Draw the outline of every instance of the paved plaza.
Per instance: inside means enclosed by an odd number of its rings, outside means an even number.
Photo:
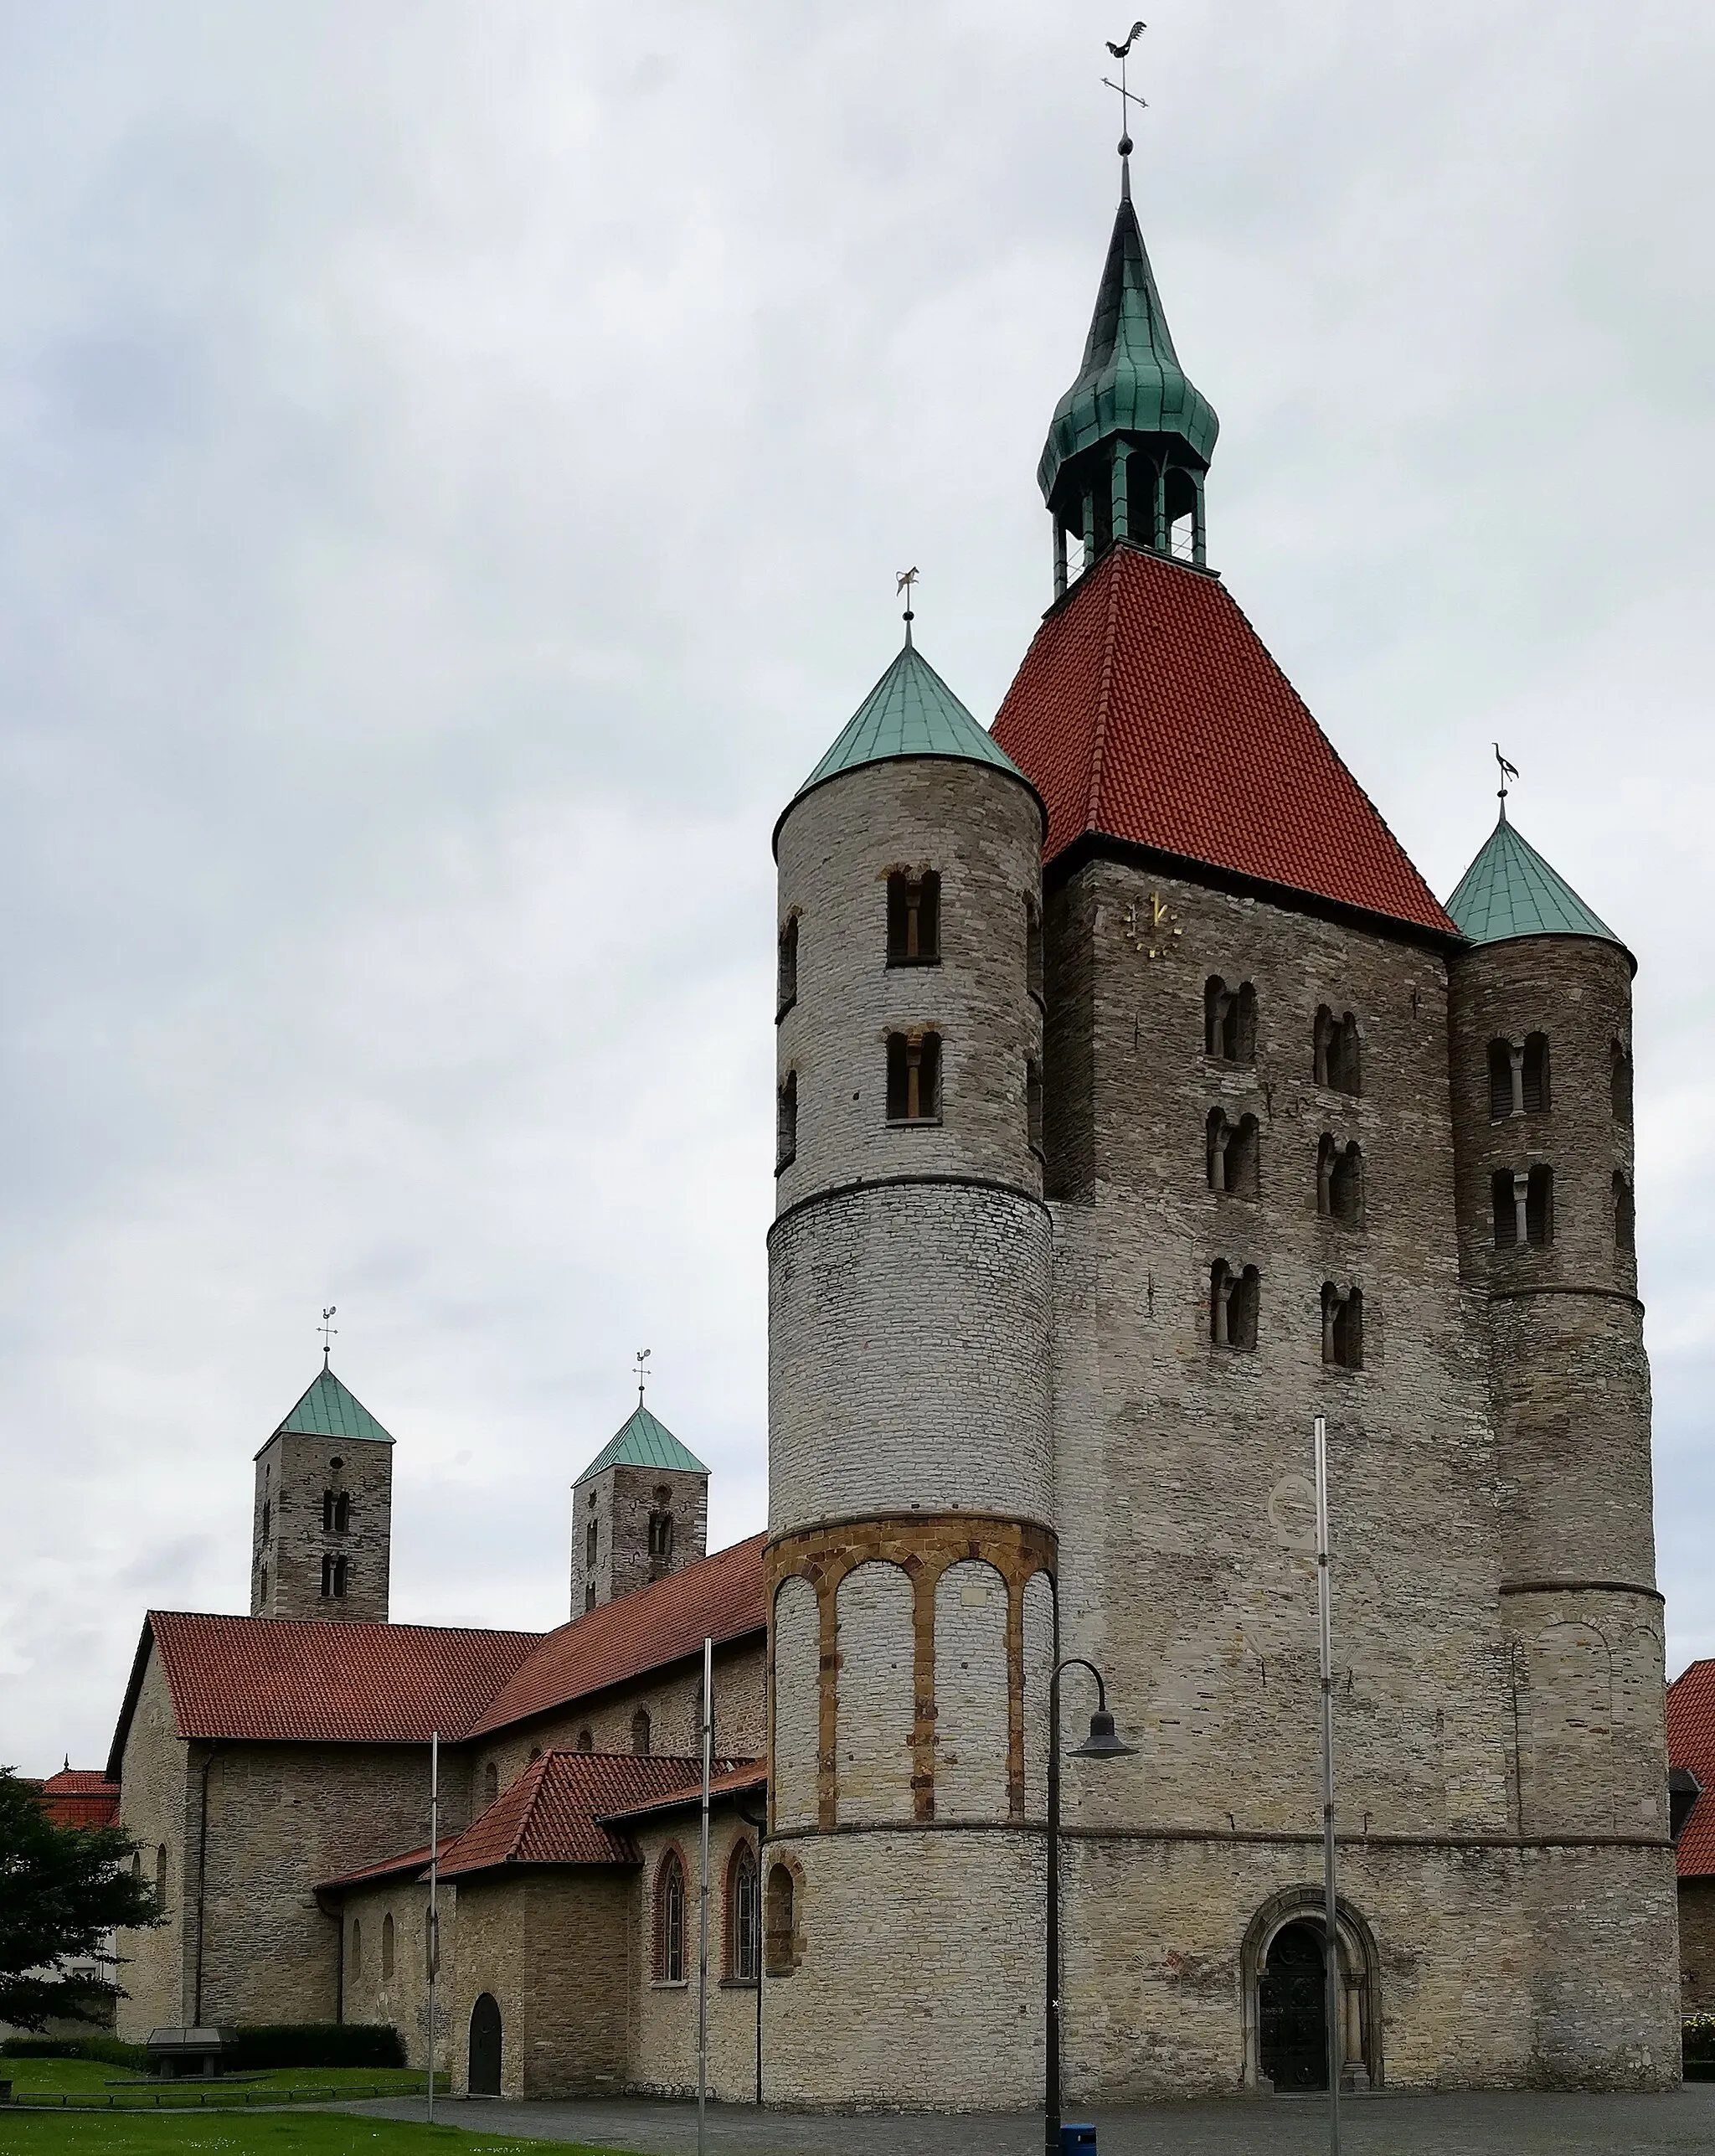
[[[1715,2084],[1697,2084],[1670,2095],[1478,2094],[1381,2095],[1348,2100],[1341,2107],[1343,2156],[1667,2156],[1692,2150],[1715,2156]],[[1037,2156],[1043,2145],[1041,2121],[1029,2117],[864,2116],[835,2119],[712,2104],[707,2115],[709,2156]],[[1089,2114],[1099,2128],[1100,2156],[1307,2156],[1328,2147],[1325,2100],[1302,2097],[1164,2105]],[[479,2133],[572,2142],[656,2156],[695,2156],[697,2128],[695,2106],[629,2100],[533,2104],[440,2099],[436,2118]],[[422,2105],[393,2101],[349,2108],[395,2117],[421,2117]]]

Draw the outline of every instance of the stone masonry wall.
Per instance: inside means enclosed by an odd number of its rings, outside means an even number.
[[[618,1465],[575,1486],[573,1509],[570,1614],[573,1617],[700,1560],[707,1553],[707,1473]],[[651,1554],[650,1519],[660,1509],[670,1514],[674,1524],[672,1550],[666,1559]],[[595,1529],[595,1561],[589,1562],[590,1526]]]
[[[631,1880],[630,1924],[631,1954],[630,2086],[636,2091],[682,2097],[694,2093],[697,2083],[697,1961],[698,1932],[698,1814],[688,1808],[636,1834],[644,1863]],[[757,1984],[733,1976],[729,1959],[730,1919],[728,1901],[734,1851],[741,1840],[754,1844],[756,1837],[729,1804],[717,1803],[712,1809],[710,1845],[708,2035],[710,2091],[718,2102],[750,2102],[755,2095]],[[684,1866],[687,1885],[686,1981],[675,1983],[657,1979],[653,1956],[655,1890],[661,1865],[669,1849],[677,1850]]]
[[[187,1906],[187,1854],[194,1866],[195,1841],[192,1828],[195,1793],[188,1775],[188,1747],[176,1734],[170,1694],[157,1654],[151,1648],[122,1758],[119,1824],[142,1845],[144,1870],[153,1876],[157,1851],[163,1847],[166,1922],[157,1929],[121,1932],[116,1938],[123,1995],[116,2001],[116,2033],[126,2041],[140,2041],[155,2026],[179,2025],[190,2017],[191,2002],[187,1980],[193,1929]]]
[[[385,1621],[389,1615],[392,1445],[379,1441],[276,1434],[256,1457],[250,1612],[254,1616],[341,1621]],[[344,1597],[324,1597],[322,1591],[323,1555],[343,1555],[347,1567]],[[324,1494],[331,1489],[349,1499],[349,1526],[343,1533],[324,1529]]]
[[[1715,2014],[1715,1879],[1698,1877],[1682,1880],[1678,1882],[1677,1908],[1683,2010],[1686,2014]]]

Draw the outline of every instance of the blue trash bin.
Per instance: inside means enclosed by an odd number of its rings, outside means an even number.
[[[1063,2123],[1060,2132],[1060,2144],[1061,2156],[1074,2156],[1074,2152],[1089,2152],[1089,2156],[1094,2156],[1097,2149],[1096,2127],[1089,2123]]]

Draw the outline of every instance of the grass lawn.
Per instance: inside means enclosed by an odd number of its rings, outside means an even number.
[[[162,2106],[224,2102],[292,2101],[299,2092],[358,2095],[422,2092],[426,2079],[423,2071],[393,2068],[276,2069],[245,2076],[163,2081],[103,2062],[83,2060],[0,2057],[0,2081],[10,2079],[18,2103],[64,2096],[104,2104],[111,2097],[116,2107],[140,2103],[152,2110],[157,2093]],[[450,2078],[444,2073],[437,2078],[437,2090],[448,2089]]]
[[[182,2152],[208,2152],[208,2156],[541,2156],[544,2143],[498,2138],[453,2128],[322,2113],[264,2112],[164,2116],[68,2112],[63,2115],[0,2111],[0,2148],[24,2156],[182,2156]],[[604,2153],[559,2143],[571,2156],[604,2156]]]

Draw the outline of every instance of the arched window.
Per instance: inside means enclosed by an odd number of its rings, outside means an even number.
[[[261,1519],[261,1539],[265,1543],[269,1539],[271,1529],[271,1501],[265,1499],[262,1508]]]
[[[1531,1167],[1527,1181],[1526,1209],[1527,1241],[1534,1246],[1545,1246],[1553,1242],[1553,1169],[1541,1163]]]
[[[1361,1045],[1357,1021],[1351,1011],[1338,1016],[1325,1004],[1317,1010],[1314,1031],[1313,1080],[1317,1086],[1356,1096],[1361,1093]]]
[[[577,1735],[575,1748],[579,1753],[591,1753],[594,1750],[593,1731],[589,1726],[581,1727]]]
[[[1205,983],[1205,1052],[1212,1056],[1234,1065],[1248,1065],[1254,1061],[1256,1001],[1254,985],[1247,981],[1231,989],[1220,977],[1211,977]]]
[[[1625,1044],[1616,1039],[1611,1045],[1610,1089],[1613,1114],[1621,1123],[1630,1125],[1634,1111],[1634,1082],[1632,1058]]]
[[[940,1119],[940,1037],[930,1031],[918,1037],[894,1033],[887,1037],[887,1117],[890,1123],[935,1122]]]
[[[641,1708],[633,1715],[631,1725],[631,1749],[634,1756],[647,1757],[651,1751],[651,1719],[646,1710]]]
[[[347,1595],[348,1561],[343,1554],[323,1554],[322,1563],[322,1595],[323,1598],[342,1598]]]
[[[1546,1246],[1553,1241],[1553,1170],[1540,1163],[1525,1170],[1496,1170],[1491,1179],[1494,1238],[1496,1249],[1508,1249],[1527,1246]]]
[[[1551,1106],[1549,1076],[1549,1045],[1547,1035],[1535,1032],[1527,1036],[1523,1044],[1521,1073],[1521,1093],[1523,1112],[1532,1114],[1547,1112]]]
[[[772,1978],[791,1975],[796,1961],[796,1937],[795,1881],[791,1869],[784,1862],[775,1862],[770,1868],[767,1883],[765,1947],[767,1973]]]
[[[269,1586],[269,1573],[267,1565],[264,1564],[260,1570],[259,1601],[265,1605],[268,1596]]]
[[[673,1493],[669,1486],[663,1485],[654,1488],[653,1507],[649,1518],[647,1533],[648,1554],[658,1566],[670,1564],[675,1547],[674,1517],[671,1510]]]
[[[938,962],[940,956],[939,936],[940,878],[935,870],[925,870],[917,876],[895,870],[888,879],[888,965],[897,966]]]
[[[483,1800],[485,1808],[491,1807],[497,1802],[499,1792],[497,1763],[491,1759],[485,1765],[483,1770]]]
[[[1510,1042],[1498,1038],[1489,1044],[1488,1059],[1491,1120],[1500,1121],[1522,1112],[1522,1084],[1515,1080],[1514,1051]],[[1518,1075],[1522,1080],[1522,1050]]]
[[[384,1981],[394,1974],[395,1931],[393,1914],[389,1911],[384,1916],[382,1930],[382,1976]]]
[[[596,1605],[596,1591],[595,1582],[592,1581],[586,1583],[585,1596],[585,1614],[594,1610]]]
[[[1322,1359],[1325,1364],[1355,1370],[1362,1368],[1362,1297],[1357,1287],[1342,1288],[1329,1282],[1322,1288]]]
[[[776,1149],[776,1173],[784,1170],[796,1158],[797,1131],[798,1102],[797,1072],[788,1070],[777,1091]]]
[[[528,1754],[528,1763],[533,1764],[540,1760],[543,1756],[542,1747],[538,1746],[531,1746]]]
[[[1027,1060],[1025,1091],[1027,1141],[1033,1151],[1039,1154],[1043,1152],[1044,1124],[1042,1066],[1033,1060]]]
[[[760,1923],[759,1871],[755,1852],[749,1840],[742,1840],[734,1847],[728,1870],[726,1905],[726,1973],[729,1978],[740,1982],[755,1981],[759,1972]]]
[[[363,1973],[363,1938],[361,1920],[354,1917],[352,1923],[349,1957],[353,1975],[360,1977]]]
[[[791,1008],[797,998],[797,972],[799,916],[795,913],[791,915],[780,932],[779,942],[776,1022]]]
[[[1630,1187],[1624,1174],[1617,1172],[1613,1176],[1613,1201],[1615,1246],[1622,1255],[1630,1256],[1635,1253],[1635,1204]]]
[[[168,1855],[167,1846],[163,1843],[157,1845],[155,1866],[155,1887],[157,1898],[164,1899],[166,1890]]]
[[[586,1566],[594,1570],[598,1560],[599,1543],[598,1521],[593,1515],[589,1520],[585,1529]]]
[[[1255,1116],[1249,1114],[1233,1123],[1222,1110],[1212,1111],[1207,1127],[1207,1168],[1209,1189],[1219,1193],[1253,1200],[1260,1195],[1259,1163],[1259,1125]]]
[[[1216,1261],[1211,1269],[1210,1308],[1210,1340],[1213,1346],[1240,1350],[1253,1350],[1256,1346],[1259,1297],[1259,1272],[1254,1265],[1238,1270],[1223,1260]]]
[[[1319,1142],[1317,1169],[1317,1204],[1320,1215],[1350,1225],[1358,1225],[1364,1216],[1363,1163],[1357,1142],[1350,1140],[1342,1147],[1332,1135],[1325,1133]]]
[[[681,1983],[686,1978],[686,1877],[683,1864],[676,1850],[669,1850],[662,1859],[656,1879],[655,1973],[657,1983]]]

